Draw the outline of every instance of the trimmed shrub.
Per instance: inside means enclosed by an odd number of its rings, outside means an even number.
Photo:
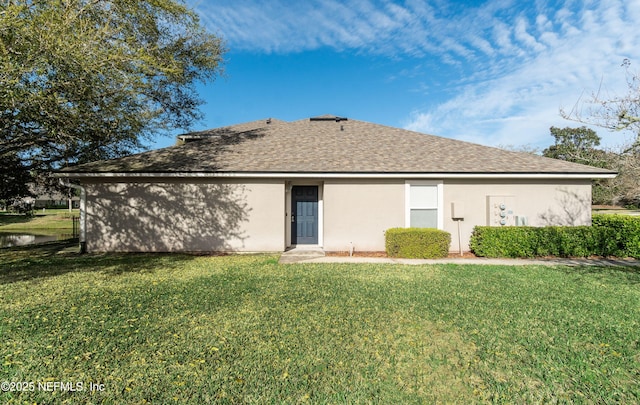
[[[610,256],[629,257],[640,258],[640,217],[636,216],[611,214],[594,214],[592,218],[592,223],[594,227],[600,228],[603,232],[603,245]]]
[[[526,258],[547,256],[568,257],[587,257],[593,255],[603,255],[601,230],[595,227],[587,226],[565,227],[506,227],[502,228],[481,226],[476,226],[473,231],[470,242],[470,248],[476,256],[495,257]]]
[[[430,259],[447,257],[451,241],[451,237],[449,233],[441,230],[429,228],[392,228],[385,231],[386,252],[389,257]]]
[[[516,227],[502,228],[483,226],[475,226],[470,239],[470,249],[476,256],[489,257],[534,257],[536,253],[536,244],[535,240],[537,236],[530,227]]]
[[[548,256],[569,257],[607,256],[640,258],[640,217],[601,214],[593,216],[593,226],[558,227],[554,226],[546,227],[496,227],[476,226],[471,236],[470,243],[470,250],[478,256],[489,257],[499,257],[526,258]]]

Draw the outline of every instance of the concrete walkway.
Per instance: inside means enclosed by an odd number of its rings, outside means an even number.
[[[640,260],[630,259],[587,259],[577,258],[523,259],[501,259],[479,258],[457,258],[435,259],[411,259],[368,257],[326,256],[321,248],[306,248],[302,249],[292,249],[283,253],[280,258],[279,262],[284,264],[291,263],[356,263],[389,264],[421,265],[428,264],[454,264],[463,265],[467,264],[480,265],[498,265],[517,266],[522,265],[571,266],[627,266],[640,267]]]
[[[283,252],[278,262],[282,264],[290,263],[307,262],[313,260],[325,258],[325,253],[323,249],[318,247],[308,247],[306,246],[301,248],[295,247],[284,252]]]

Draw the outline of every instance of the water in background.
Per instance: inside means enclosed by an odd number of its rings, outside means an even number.
[[[42,243],[69,239],[75,236],[66,229],[64,233],[42,234],[27,232],[0,232],[0,248],[8,247],[29,245]]]

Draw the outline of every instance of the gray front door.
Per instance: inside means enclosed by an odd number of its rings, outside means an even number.
[[[292,191],[292,216],[291,241],[292,245],[303,244],[318,244],[318,186],[293,186]]]

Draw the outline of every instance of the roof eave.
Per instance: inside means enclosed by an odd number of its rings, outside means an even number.
[[[296,178],[377,179],[402,179],[406,178],[417,179],[599,179],[616,178],[617,172],[606,172],[470,172],[383,172],[85,172],[57,172],[55,177],[84,179],[89,178],[123,178],[127,177],[142,178],[238,178],[280,178],[285,179]]]

